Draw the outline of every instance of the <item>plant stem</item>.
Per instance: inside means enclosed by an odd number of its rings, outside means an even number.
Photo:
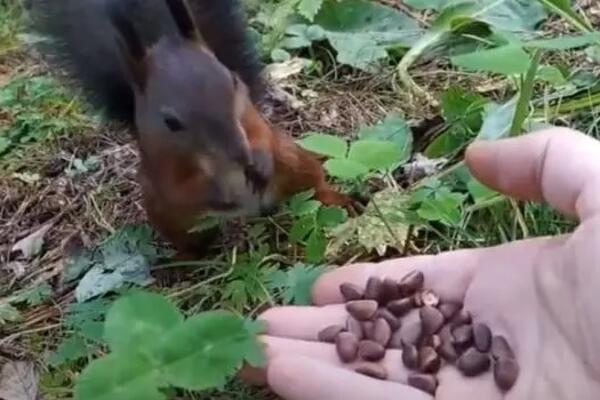
[[[532,98],[534,89],[535,81],[541,58],[541,50],[536,50],[532,58],[531,64],[525,76],[522,80],[520,95],[517,104],[514,117],[510,131],[510,136],[517,136],[521,134],[523,129],[523,126],[530,112],[530,102]]]

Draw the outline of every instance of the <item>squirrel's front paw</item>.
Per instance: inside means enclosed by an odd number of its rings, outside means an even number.
[[[246,167],[245,172],[246,180],[249,185],[252,185],[255,192],[259,192],[265,190],[274,175],[274,162],[272,154],[264,150],[252,150],[252,165]]]

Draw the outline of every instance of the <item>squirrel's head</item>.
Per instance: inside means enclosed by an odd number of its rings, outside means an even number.
[[[136,96],[136,124],[142,147],[145,141],[168,146],[175,146],[184,152],[196,152],[200,154],[233,159],[245,167],[251,163],[250,148],[241,121],[244,113],[251,103],[247,87],[238,76],[223,65],[203,41],[186,0],[165,0],[175,22],[179,34],[161,38],[152,48],[146,48],[117,1],[108,7],[111,20],[118,34],[117,39],[122,54],[123,64],[126,69]]]

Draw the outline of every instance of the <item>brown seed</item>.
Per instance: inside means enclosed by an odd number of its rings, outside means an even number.
[[[372,362],[380,361],[385,355],[385,348],[380,344],[376,342],[368,340],[364,340],[359,343],[358,354],[360,358],[366,361],[374,361]]]
[[[364,336],[363,330],[361,322],[350,316],[347,320],[346,327],[346,331],[350,332],[356,336],[357,340],[362,340]]]
[[[370,321],[366,321],[362,323],[363,339],[373,340],[374,338],[374,322]]]
[[[441,329],[444,324],[444,318],[442,313],[437,309],[430,306],[426,306],[421,308],[419,312],[422,325],[424,335],[431,335],[437,333]]]
[[[340,332],[336,338],[335,342],[338,355],[342,362],[347,363],[353,362],[357,357],[359,342],[355,336],[351,333],[347,332]]]
[[[376,312],[378,307],[378,303],[373,300],[358,300],[346,303],[346,308],[350,315],[360,321],[364,321],[369,320],[374,316]]]
[[[400,281],[399,286],[400,291],[403,296],[410,296],[414,294],[418,291],[422,289],[424,284],[424,274],[419,271],[413,271],[408,274]]]
[[[491,349],[492,356],[497,360],[502,359],[514,359],[515,357],[514,353],[507,340],[502,336],[494,336],[492,340]]]
[[[373,378],[381,380],[386,380],[388,376],[386,369],[382,366],[378,364],[364,362],[357,365],[354,370],[358,373]]]
[[[402,360],[404,365],[409,369],[416,370],[419,365],[419,353],[416,346],[410,344],[406,344],[402,346]]]
[[[400,332],[400,329],[394,332],[388,345],[389,348],[394,349],[401,349],[402,347],[401,330]]]
[[[415,307],[414,300],[411,298],[403,298],[405,299],[396,300],[391,302],[387,304],[387,309],[394,315],[400,318],[404,316],[411,310]]]
[[[458,312],[457,312],[451,320],[450,323],[452,327],[456,327],[462,325],[466,325],[471,324],[472,320],[472,317],[470,313],[463,309],[462,309]]]
[[[494,379],[497,385],[501,390],[506,392],[512,389],[518,378],[519,373],[520,369],[518,364],[516,360],[511,358],[502,358],[494,363],[493,374],[494,372]]]
[[[375,322],[373,330],[373,340],[377,342],[383,346],[383,347],[387,347],[391,338],[392,332],[391,328],[387,321],[383,318],[378,318]]]
[[[471,325],[463,325],[453,329],[452,333],[454,341],[454,344],[463,347],[469,346],[472,342],[473,338],[473,329]]]
[[[440,297],[434,292],[430,290],[426,290],[420,293],[421,300],[424,306],[436,307],[439,305],[440,301]]]
[[[442,314],[443,314],[446,321],[450,321],[459,311],[462,307],[460,304],[454,303],[442,303],[438,307]]]
[[[340,291],[345,301],[347,302],[349,301],[362,300],[364,296],[364,290],[360,286],[350,283],[345,283],[340,286]]]
[[[422,374],[413,375],[408,377],[408,385],[415,388],[434,396],[436,392],[438,384],[437,378],[433,375]]]
[[[474,342],[476,348],[481,352],[486,353],[490,351],[492,338],[492,334],[491,330],[487,325],[483,324],[475,324],[473,328]]]
[[[318,340],[322,342],[333,343],[335,342],[335,338],[340,332],[344,331],[344,327],[340,325],[334,325],[326,328],[322,330],[318,333]]]
[[[390,327],[393,332],[397,331],[400,327],[401,326],[401,322],[399,318],[395,317],[388,309],[384,308],[380,308],[376,313],[375,317],[378,318],[382,318],[386,320]]]
[[[411,323],[403,325],[400,329],[401,333],[401,337],[402,343],[416,345],[422,337],[422,327],[420,321],[414,321]]]
[[[442,343],[441,337],[438,335],[433,335],[425,338],[424,342],[423,340],[423,345],[426,346],[431,347],[437,350],[441,347]]]
[[[398,287],[398,283],[394,280],[389,278],[383,280],[381,287],[380,298],[379,297],[380,304],[386,304],[389,302],[400,298],[400,292]]]
[[[437,373],[441,367],[441,358],[433,348],[429,347],[422,347],[419,352],[419,368],[421,372],[426,373]]]
[[[448,340],[442,340],[442,344],[438,350],[440,356],[450,363],[454,363],[458,358],[458,353],[452,342],[452,339]]]
[[[379,301],[381,296],[382,282],[380,278],[376,277],[372,277],[368,279],[365,291],[365,299]]]
[[[457,360],[457,367],[464,375],[468,377],[472,377],[480,375],[489,370],[491,363],[489,356],[480,352],[474,348],[470,348]]]

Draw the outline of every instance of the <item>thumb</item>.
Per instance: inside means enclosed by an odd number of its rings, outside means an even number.
[[[569,216],[576,216],[583,220],[600,212],[600,173],[600,142],[586,135],[568,129],[554,128],[514,138],[506,139],[494,142],[476,142],[467,149],[466,162],[475,177],[493,189],[521,200],[546,201],[557,210]]]

